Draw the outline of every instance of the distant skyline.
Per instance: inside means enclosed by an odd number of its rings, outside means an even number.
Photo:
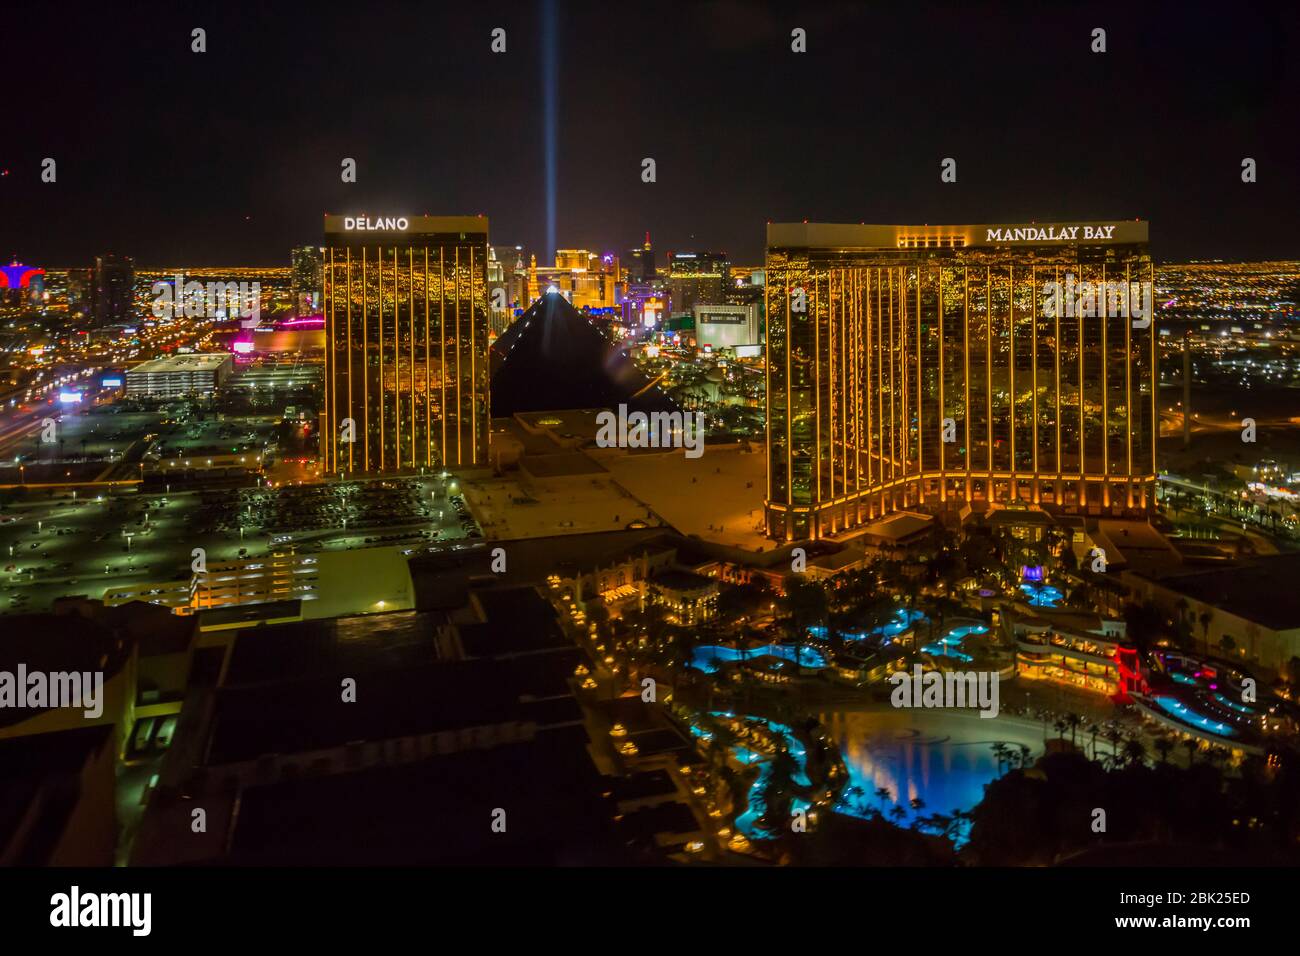
[[[1300,14],[1285,7],[1235,9],[1232,16],[1189,5],[985,8],[962,4],[818,5],[811,9],[730,2],[617,5],[557,2],[556,242],[623,254],[650,232],[656,249],[718,249],[744,265],[761,262],[767,220],[901,223],[1150,220],[1152,253],[1158,261],[1299,259],[1296,102],[1300,102]],[[139,265],[283,266],[292,246],[321,242],[324,213],[485,214],[493,242],[546,250],[548,165],[541,5],[534,2],[475,7],[376,2],[364,13],[292,5],[254,11],[160,5],[87,9],[8,47],[0,79],[28,107],[9,116],[0,160],[0,255],[52,268],[86,265],[97,253],[131,254]],[[1092,28],[1106,28],[1108,53],[1089,52]],[[957,159],[957,183],[940,183],[940,161]],[[191,53],[190,30],[206,29],[208,53]],[[808,53],[791,53],[790,30],[806,29]],[[1258,182],[1241,183],[1242,158],[1257,160]],[[41,160],[57,160],[57,183],[40,182]],[[344,157],[357,160],[357,183],[339,181]],[[506,29],[507,52],[491,53],[491,31]],[[656,159],[657,183],[640,181],[645,157]]]

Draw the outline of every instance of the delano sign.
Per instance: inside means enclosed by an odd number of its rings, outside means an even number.
[[[343,231],[406,231],[409,226],[409,220],[405,217],[370,218],[366,217],[343,217]]]
[[[377,234],[400,235],[427,235],[434,234],[452,238],[485,237],[488,231],[488,218],[480,216],[391,216],[373,217],[361,215],[326,215],[325,220],[325,234],[338,237],[367,236]]]

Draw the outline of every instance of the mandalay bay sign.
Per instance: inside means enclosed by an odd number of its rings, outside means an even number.
[[[986,229],[986,242],[1059,242],[1082,241],[1107,241],[1115,238],[1116,224],[1105,225],[1050,225],[1042,226],[990,227]]]

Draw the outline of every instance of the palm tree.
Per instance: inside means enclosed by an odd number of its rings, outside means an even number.
[[[1182,741],[1182,745],[1187,752],[1189,768],[1194,762],[1194,757],[1199,747],[1198,741],[1194,738],[1188,737]]]
[[[881,787],[877,788],[874,792],[874,796],[880,801],[882,815],[884,812],[884,802],[893,800],[892,791],[887,787]]]
[[[1218,767],[1229,759],[1230,755],[1229,751],[1223,746],[1211,746],[1207,754],[1207,757],[1212,766]]]
[[[1203,639],[1206,657],[1210,655],[1208,636],[1209,629],[1214,617],[1213,609],[1208,608],[1199,616],[1199,621],[1202,627],[1203,633]]]
[[[854,785],[845,789],[844,794],[845,801],[851,805],[856,811],[860,813],[864,812],[863,802],[865,798],[865,789],[858,785]]]
[[[1091,734],[1091,739],[1090,752],[1092,760],[1096,761],[1096,745],[1097,737],[1101,729],[1099,725],[1095,722],[1091,722],[1086,730]]]
[[[1058,738],[1063,739],[1065,730],[1070,726],[1064,718],[1059,718],[1053,722],[1053,728],[1058,732]]]
[[[1125,765],[1139,764],[1145,761],[1147,755],[1145,749],[1140,740],[1136,738],[1129,738],[1125,743],[1123,747],[1123,756]]]
[[[995,742],[991,748],[997,762],[997,772],[1000,777],[1003,772],[1003,766],[1009,757],[1007,744],[1000,742]]]
[[[915,797],[908,801],[916,817],[913,824],[914,828],[918,827],[920,823],[920,814],[926,805],[924,800],[919,797]]]
[[[1154,742],[1154,747],[1159,754],[1161,765],[1166,763],[1169,755],[1175,746],[1174,741],[1163,735],[1156,738]]]
[[[1189,649],[1190,639],[1190,626],[1188,620],[1190,606],[1186,598],[1180,598],[1175,605],[1176,614],[1175,619],[1175,641],[1179,648],[1185,650]]]
[[[895,804],[889,812],[889,816],[893,819],[896,824],[901,824],[901,821],[905,818],[907,811],[901,804]]]
[[[1082,716],[1072,713],[1068,713],[1065,718],[1070,728],[1072,737],[1071,739],[1072,745],[1077,745],[1077,728],[1085,721]]]
[[[1111,725],[1107,731],[1106,736],[1111,745],[1111,762],[1112,766],[1118,762],[1119,750],[1120,743],[1123,739],[1123,733],[1117,726]]]
[[[961,825],[969,820],[969,816],[966,812],[959,809],[954,809],[948,817],[948,823],[943,831],[943,835],[950,839],[955,839],[961,829]]]

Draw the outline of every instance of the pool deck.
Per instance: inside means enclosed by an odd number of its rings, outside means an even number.
[[[1262,746],[1237,739],[1220,736],[1179,720],[1162,710],[1159,706],[1149,702],[1140,695],[1133,694],[1134,705],[1139,712],[1161,724],[1180,732],[1216,745],[1258,756],[1264,756],[1267,752]]]

